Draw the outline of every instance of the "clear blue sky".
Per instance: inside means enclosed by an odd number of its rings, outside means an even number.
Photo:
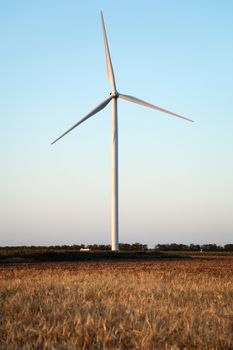
[[[0,5],[0,94],[1,143],[0,154],[1,165],[0,180],[0,245],[39,245],[93,243],[110,243],[111,181],[111,106],[89,120],[52,147],[50,142],[106,97],[110,91],[106,73],[105,59],[100,17],[100,9],[104,11],[105,21],[118,90],[123,93],[130,94],[194,119],[193,124],[123,101],[119,101],[120,221],[120,242],[145,242],[152,246],[157,243],[170,242],[232,244],[233,222],[233,98],[233,47],[232,43],[233,23],[233,2],[229,0],[217,1],[184,0],[108,1],[72,1],[68,0],[14,1],[1,0]]]

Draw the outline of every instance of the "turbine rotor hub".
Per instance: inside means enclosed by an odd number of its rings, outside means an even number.
[[[118,98],[119,97],[119,93],[116,91],[112,92],[109,94],[111,95],[115,98]]]

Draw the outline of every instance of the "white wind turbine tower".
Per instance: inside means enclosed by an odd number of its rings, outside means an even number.
[[[160,111],[176,117],[184,119],[188,121],[193,122],[193,120],[182,116],[154,105],[132,96],[120,94],[117,90],[115,80],[113,68],[110,55],[106,32],[104,22],[103,14],[101,11],[102,27],[104,39],[104,42],[106,57],[108,78],[110,82],[112,90],[109,96],[86,115],[55,140],[51,143],[53,144],[72,130],[92,116],[94,115],[106,107],[111,100],[112,102],[112,228],[111,232],[112,236],[112,250],[114,251],[119,249],[119,221],[118,198],[119,194],[118,183],[118,127],[117,106],[117,102],[118,98],[119,98]]]

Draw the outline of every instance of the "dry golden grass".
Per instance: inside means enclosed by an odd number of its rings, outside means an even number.
[[[5,265],[0,267],[0,289],[1,293],[0,316],[0,349],[8,350],[17,349],[128,349],[233,349],[233,258],[222,258],[209,259],[138,262],[74,263],[57,263]]]

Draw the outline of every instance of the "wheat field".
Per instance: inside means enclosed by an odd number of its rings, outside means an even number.
[[[177,260],[97,262],[23,264],[10,264],[0,265],[0,349],[6,350],[17,349],[61,349],[157,349],[233,349],[233,257],[219,257],[217,258]]]

